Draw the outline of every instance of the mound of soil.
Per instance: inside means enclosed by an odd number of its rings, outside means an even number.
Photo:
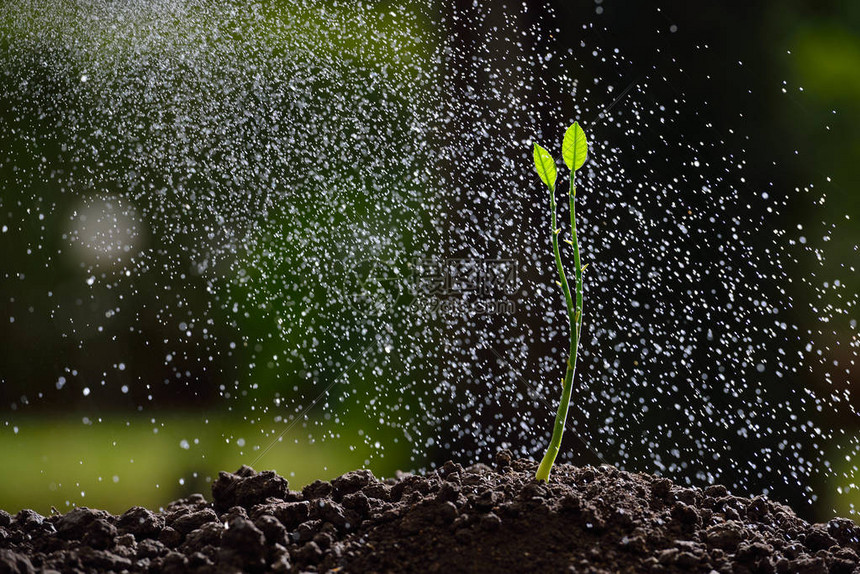
[[[13,516],[0,510],[0,572],[250,572],[581,572],[860,573],[860,528],[849,519],[835,519],[825,524],[808,524],[787,507],[761,497],[751,499],[733,496],[719,484],[702,489],[680,487],[663,478],[621,471],[609,466],[581,468],[558,464],[549,484],[534,482],[535,462],[513,459],[506,450],[496,456],[496,469],[480,464],[465,468],[451,461],[426,476],[406,474],[381,482],[366,470],[352,471],[329,482],[317,481],[296,492],[289,490],[287,480],[270,471],[258,473],[248,467],[220,475],[212,487],[213,503],[198,494],[175,502],[159,513],[135,506],[120,516],[82,507],[47,518],[27,509]]]

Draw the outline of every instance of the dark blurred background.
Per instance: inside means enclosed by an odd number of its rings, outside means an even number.
[[[422,459],[401,439],[383,459],[374,459],[363,421],[338,420],[338,430],[323,443],[280,434],[290,417],[263,419],[255,409],[294,393],[289,402],[304,405],[316,397],[319,388],[295,380],[327,381],[337,377],[337,366],[311,375],[279,348],[307,347],[301,327],[291,331],[292,340],[272,338],[272,309],[258,308],[240,278],[230,284],[231,301],[249,301],[247,308],[226,305],[208,288],[211,271],[191,260],[185,273],[170,262],[184,261],[205,225],[212,229],[211,241],[241,241],[241,234],[226,239],[218,235],[223,221],[182,221],[180,205],[154,225],[124,199],[123,178],[114,178],[99,198],[76,196],[64,174],[139,169],[133,155],[101,156],[86,142],[65,141],[57,127],[75,109],[85,125],[88,106],[106,108],[104,101],[89,101],[74,87],[83,71],[58,69],[64,55],[41,52],[44,44],[20,37],[24,28],[35,38],[45,32],[37,21],[22,23],[0,20],[0,49],[4,70],[0,77],[0,423],[0,455],[7,470],[0,478],[0,507],[11,510],[80,504],[120,511],[136,503],[155,507],[188,492],[208,490],[207,480],[219,471],[250,462],[286,473],[295,487],[367,464],[378,474],[441,463],[451,454],[440,439]],[[826,262],[809,261],[809,270],[841,278],[846,293],[857,294],[860,198],[860,4],[849,1],[714,2],[710,3],[593,1],[550,2],[558,19],[557,46],[578,48],[581,41],[621,52],[630,63],[621,71],[615,59],[590,59],[579,81],[609,77],[649,84],[648,96],[657,104],[681,95],[695,115],[676,120],[686,142],[719,139],[745,161],[746,184],[752,189],[766,189],[784,205],[785,230],[838,222],[840,231],[824,246]],[[472,2],[457,1],[416,24],[436,26],[461,49],[449,62],[453,87],[464,90],[480,76],[469,76],[470,49],[494,24],[493,19],[469,22]],[[819,333],[814,344],[827,353],[801,374],[811,388],[824,384],[834,360],[853,366],[857,344],[856,315],[833,336]],[[788,487],[770,494],[799,506],[807,518],[850,513],[859,496],[827,497],[841,485],[823,482],[811,486],[823,496],[811,504]],[[286,267],[283,278],[268,288],[291,290],[298,301],[328,300],[325,290],[308,286],[301,275]],[[850,438],[860,430],[853,404],[821,415]],[[467,229],[474,208],[467,195],[450,192],[455,199],[445,225]],[[276,225],[313,227],[322,221],[311,202]],[[448,144],[474,122],[465,110],[439,138]],[[809,211],[807,184],[826,189],[827,201]],[[796,281],[785,287],[797,301],[813,298],[806,283]],[[114,269],[132,266],[148,273],[105,281]],[[847,460],[841,472],[845,487],[854,481],[857,460]],[[310,323],[326,321],[339,310],[336,305],[306,319]],[[171,177],[152,183],[172,203]],[[856,390],[856,374],[849,373],[835,384]],[[486,186],[478,170],[463,189]],[[313,411],[322,429],[335,412]],[[384,375],[368,370],[367,385],[372,389]],[[510,131],[523,140],[534,136],[521,125]],[[534,15],[542,14],[548,3],[528,2]],[[266,448],[281,435],[290,448]],[[266,143],[266,137],[250,129],[241,133]],[[302,257],[301,249],[280,244],[293,257]],[[402,403],[416,410],[420,402],[406,395]],[[140,246],[148,248],[144,262],[134,260]],[[504,8],[495,7],[494,18],[507,22]],[[298,374],[293,380],[273,375],[277,370]],[[374,8],[382,15],[394,4],[380,3]],[[418,254],[418,238],[403,248]],[[86,249],[85,235],[102,248]],[[203,191],[212,182],[190,180]],[[337,90],[336,82],[325,81],[325,91]],[[439,223],[426,221],[410,224],[428,228]],[[237,271],[227,260],[224,275]],[[272,353],[282,362],[265,365]],[[811,242],[821,242],[821,234],[809,234]],[[493,57],[515,59],[517,54],[498,54]],[[533,23],[519,15],[524,30]],[[821,440],[822,453],[834,447]],[[32,45],[30,58],[20,49]]]

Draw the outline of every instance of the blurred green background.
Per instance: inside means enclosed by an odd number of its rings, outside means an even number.
[[[0,357],[0,456],[7,471],[0,475],[0,507],[12,511],[28,506],[41,512],[75,503],[120,512],[134,504],[157,507],[187,493],[203,491],[218,470],[235,470],[241,464],[278,469],[295,487],[366,465],[379,476],[442,461],[447,453],[439,447],[417,456],[407,434],[349,411],[330,432],[335,401],[368,399],[393,371],[422,379],[421,366],[390,364],[356,373],[366,386],[351,398],[334,393],[307,413],[269,408],[288,394],[290,404],[306,405],[340,373],[338,363],[313,373],[290,349],[301,348],[313,354],[319,342],[309,343],[308,330],[337,321],[345,328],[332,349],[318,351],[320,356],[357,355],[364,343],[349,334],[362,326],[352,307],[332,297],[325,285],[307,281],[307,268],[284,265],[280,277],[259,278],[255,265],[272,249],[288,262],[307,256],[308,246],[290,240],[307,228],[310,243],[331,241],[315,232],[364,217],[373,221],[379,198],[371,193],[396,186],[416,207],[434,198],[421,198],[422,180],[403,175],[434,169],[430,151],[414,153],[410,166],[384,165],[353,173],[321,173],[316,181],[305,178],[318,161],[299,140],[285,158],[265,155],[282,140],[242,121],[224,128],[204,102],[224,96],[225,104],[255,106],[253,101],[206,90],[226,79],[239,94],[253,94],[256,77],[226,69],[196,78],[193,63],[159,61],[175,47],[134,46],[134,38],[95,24],[71,26],[89,13],[82,5],[65,1],[52,17],[8,11],[0,20]],[[715,123],[728,119],[745,136],[745,160],[761,170],[750,184],[789,190],[806,181],[828,187],[828,202],[815,214],[787,201],[788,227],[839,221],[841,234],[826,246],[828,261],[851,294],[860,288],[857,274],[844,271],[857,263],[858,227],[856,223],[860,211],[860,3],[846,1],[723,2],[692,6],[687,2],[554,2],[563,44],[577,45],[582,24],[597,23],[608,49],[617,47],[646,73],[656,64],[710,71],[689,76],[687,99],[703,98]],[[283,2],[247,19],[228,13],[210,29],[230,33],[188,38],[188,54],[208,53],[230,65],[243,63],[240,38],[252,35],[257,43],[269,42],[272,59],[303,46],[308,62],[292,61],[292,74],[337,51],[339,77],[307,71],[308,109],[290,111],[308,120],[310,134],[319,134],[332,107],[352,105],[378,72],[410,62],[399,92],[380,92],[371,116],[392,130],[386,136],[394,147],[413,144],[410,80],[438,65],[428,58],[442,36],[467,47],[488,23],[464,24],[451,17],[472,3],[456,2],[403,19],[389,16],[396,3],[378,3],[361,19],[336,3],[319,2],[312,11]],[[201,176],[231,154],[231,148],[261,150],[260,165],[275,166],[265,175],[239,170],[243,185],[277,183],[325,188],[334,178],[370,192],[342,196],[345,215],[321,209],[314,197],[296,196],[290,211],[263,201],[255,211],[268,213],[269,228],[260,236],[252,221],[223,222],[213,211],[182,209],[185,198],[231,183]],[[129,142],[170,151],[173,129],[159,134],[153,125],[183,120],[159,115],[172,90],[199,90],[200,110],[182,134],[186,144],[222,128],[242,139],[193,157],[199,168],[191,174],[175,157],[144,158]],[[67,65],[81,43],[116,48],[118,37],[138,89],[156,96],[135,113],[151,125],[112,123],[110,111],[143,105],[136,96],[111,92],[110,85],[135,85]],[[416,218],[408,211],[379,216],[408,230],[398,247],[402,254],[420,255],[423,234],[440,223]],[[852,361],[857,317],[841,340],[816,342],[832,354],[821,361]],[[97,243],[131,246],[131,252],[76,250],[76,236],[102,233]],[[199,243],[205,234],[213,244],[234,244],[233,257],[201,261]],[[844,515],[860,498],[821,499],[810,517],[826,517],[834,506]],[[392,390],[391,411],[422,408],[413,394]],[[857,461],[844,460],[843,484],[854,483]],[[838,421],[849,438],[860,428],[855,416]],[[102,228],[80,229],[80,214],[92,213]],[[127,204],[129,185],[134,198],[159,193],[158,201]],[[294,302],[303,303],[309,313],[291,324]],[[183,14],[176,14],[171,38],[183,37]],[[336,126],[361,138],[368,126]],[[81,90],[83,77],[105,89]],[[807,296],[800,282],[791,286],[798,300]],[[115,269],[148,270],[125,278]],[[768,171],[774,157],[788,168]],[[272,306],[265,295],[287,293]],[[535,14],[548,4],[529,0]],[[75,38],[89,30],[105,38]],[[432,135],[449,143],[457,133]],[[254,23],[254,29],[231,26],[235,22]],[[65,138],[77,129],[88,138]],[[800,149],[803,161],[787,161]],[[210,289],[214,275],[222,291]],[[393,317],[395,327],[412,328]],[[223,305],[224,299],[248,305]]]
[[[418,255],[418,236],[430,219],[411,217],[410,208],[433,205],[424,195],[427,154],[413,153],[402,166],[395,150],[422,144],[414,130],[417,82],[430,50],[420,15],[381,4],[359,9],[331,3],[193,3],[186,6],[118,6],[36,1],[5,10],[0,24],[0,302],[0,394],[3,414],[0,449],[7,472],[0,481],[0,508],[47,510],[82,504],[120,511],[134,503],[157,507],[185,494],[206,491],[219,470],[235,470],[242,464],[278,469],[295,487],[366,465],[385,475],[420,464],[400,431],[385,430],[416,403],[395,388],[386,399],[387,418],[370,421],[364,409],[337,409],[345,400],[365,404],[393,372],[420,380],[420,366],[398,364],[397,357],[368,364],[359,360],[370,342],[385,342],[361,302],[342,297],[340,288],[359,272],[347,265],[364,257],[360,232],[373,236],[398,223],[403,229],[392,242],[398,253]],[[394,312],[383,321],[408,337],[411,328]],[[325,157],[347,144],[360,159]],[[400,194],[402,212],[378,212]],[[372,251],[374,257],[391,257],[391,245]]]

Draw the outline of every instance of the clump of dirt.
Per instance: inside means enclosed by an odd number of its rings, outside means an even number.
[[[382,482],[366,470],[356,470],[329,481],[317,481],[296,492],[289,489],[287,480],[271,471],[257,472],[247,466],[234,473],[222,473],[212,487],[212,503],[199,494],[175,502],[159,513],[135,506],[120,516],[84,507],[47,518],[27,509],[13,516],[0,510],[0,573],[116,571],[180,573],[285,572],[561,572],[844,573],[860,573],[860,529],[852,520],[837,518],[825,524],[809,524],[784,505],[759,497],[751,499],[729,495],[726,488],[715,484],[704,489],[680,487],[665,478],[625,472],[609,466],[589,467],[557,466],[549,484],[535,482],[536,462],[513,459],[508,451],[497,454],[494,468],[481,464],[465,467],[450,461],[426,476],[405,474]]]

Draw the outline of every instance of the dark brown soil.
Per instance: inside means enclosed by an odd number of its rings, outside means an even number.
[[[245,466],[236,473],[222,473],[212,489],[214,503],[198,495],[174,502],[159,514],[136,506],[120,516],[84,508],[46,518],[27,509],[13,516],[0,510],[0,572],[307,572],[581,572],[860,573],[860,529],[849,519],[835,519],[825,524],[810,524],[798,518],[790,508],[763,498],[733,497],[719,484],[702,489],[680,487],[666,479],[604,467],[557,466],[549,485],[533,481],[535,463],[497,454],[495,469],[480,464],[465,468],[452,462],[425,476],[407,475],[381,482],[366,470],[350,472],[329,482],[317,481],[300,491],[289,491],[287,480],[270,471],[258,473]]]

